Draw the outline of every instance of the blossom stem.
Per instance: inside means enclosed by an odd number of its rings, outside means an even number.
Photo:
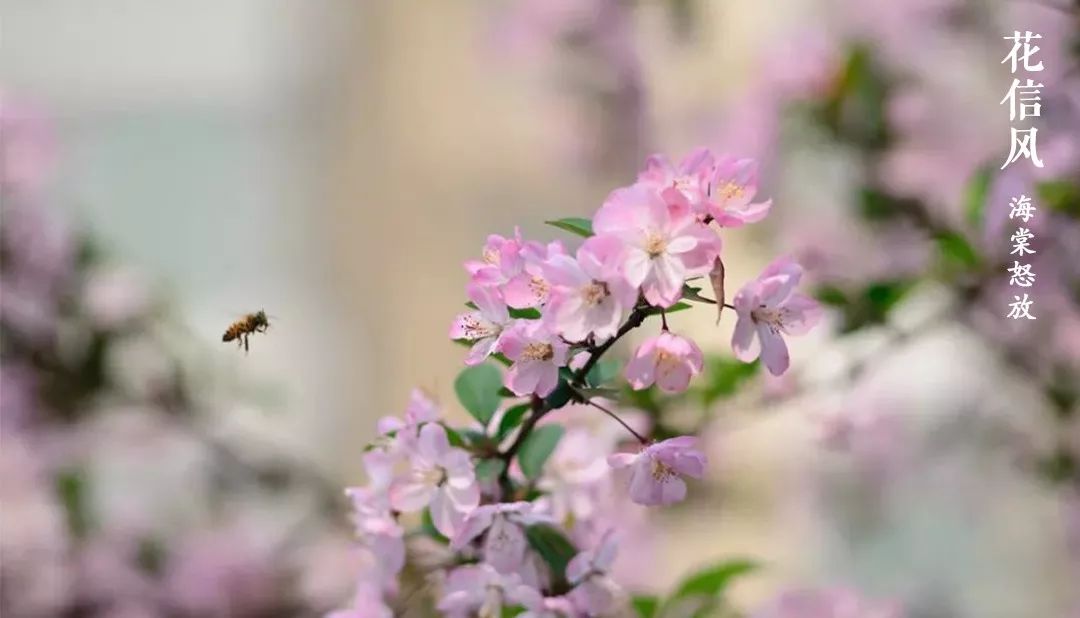
[[[728,308],[733,310],[737,309],[734,306],[734,305],[727,303],[723,303],[723,307]]]
[[[662,322],[662,330],[668,333],[669,329],[666,318],[666,310],[661,309],[660,313]]]
[[[638,440],[642,445],[646,445],[650,442],[644,437],[632,428],[622,419],[616,413],[588,397],[580,390],[576,387],[571,387],[572,389],[582,401],[598,409],[606,414],[617,422]]]

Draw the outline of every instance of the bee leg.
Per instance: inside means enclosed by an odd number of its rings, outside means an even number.
[[[248,353],[249,349],[248,335],[246,333],[243,337],[243,342],[245,353],[245,354]]]

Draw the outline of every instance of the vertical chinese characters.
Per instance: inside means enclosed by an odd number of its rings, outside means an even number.
[[[1028,78],[1023,82],[1015,77],[1006,94],[1000,103],[1009,105],[1010,122],[1020,121],[1041,116],[1041,98],[1040,94],[1043,84]],[[1044,69],[1042,61],[1033,62],[1033,58],[1041,48],[1032,42],[1041,39],[1042,35],[1026,31],[1022,34],[1015,30],[1012,36],[1002,37],[1013,42],[1013,46],[1001,63],[1009,63],[1011,72],[1015,76],[1020,69],[1026,72],[1040,72]],[[1010,152],[1000,169],[1004,169],[1021,158],[1029,159],[1036,167],[1042,168],[1044,164],[1037,154],[1037,127],[1022,129],[1011,126]]]

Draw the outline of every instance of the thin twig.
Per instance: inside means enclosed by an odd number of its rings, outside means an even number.
[[[603,412],[616,421],[631,434],[641,443],[646,446],[649,442],[648,439],[644,437],[632,428],[613,411],[601,405],[594,400],[588,397],[580,390],[576,387],[570,387],[583,402],[594,407]]]

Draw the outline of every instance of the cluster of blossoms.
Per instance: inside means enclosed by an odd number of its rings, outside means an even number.
[[[624,335],[658,315],[660,332],[641,343],[622,371],[630,388],[682,393],[703,367],[703,353],[693,340],[670,332],[665,315],[696,302],[732,309],[738,317],[732,345],[736,358],[748,362],[760,357],[771,373],[779,375],[788,369],[789,356],[783,335],[805,333],[821,316],[816,303],[795,290],[803,271],[790,258],[777,259],[725,304],[721,230],[759,221],[769,213],[771,201],[756,202],[757,168],[752,160],[718,156],[700,148],[676,166],[660,155],[651,157],[633,185],[613,191],[592,219],[563,219],[552,224],[585,238],[574,251],[561,244],[492,235],[485,242],[481,259],[467,262],[469,310],[453,320],[449,337],[471,346],[457,384],[460,399],[479,424],[468,428],[451,428],[428,396],[415,391],[404,419],[388,418],[379,423],[380,438],[364,452],[369,485],[347,491],[354,504],[354,523],[361,542],[378,560],[364,572],[353,606],[340,616],[389,616],[407,560],[406,538],[420,536],[435,555],[423,576],[437,592],[437,608],[447,616],[496,615],[505,607],[518,607],[528,616],[591,616],[613,612],[626,598],[612,576],[619,533],[616,529],[618,492],[639,505],[669,505],[687,497],[685,477],[702,478],[707,462],[693,435],[654,441],[606,406],[616,406],[596,372],[601,357]],[[580,418],[590,405],[613,417],[640,445],[634,452],[620,450],[620,438],[600,439],[582,428]],[[716,299],[704,297],[688,282],[707,277]],[[409,534],[404,519],[410,513],[420,513],[421,535]],[[606,484],[620,478],[619,488]]]

